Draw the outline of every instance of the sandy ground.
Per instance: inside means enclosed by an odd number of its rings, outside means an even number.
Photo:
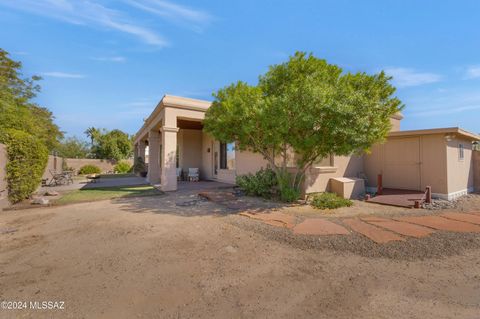
[[[195,202],[196,197],[187,194],[179,195],[168,194],[163,196],[85,203],[62,207],[13,211],[0,213],[0,300],[25,301],[65,301],[65,310],[0,310],[0,318],[479,318],[480,311],[480,235],[439,234],[423,241],[410,239],[400,247],[395,243],[380,246],[357,236],[345,239],[292,236],[284,230],[226,212],[223,206],[203,201]],[[468,202],[473,208],[480,208],[478,197]],[[191,201],[192,205],[176,206]]]

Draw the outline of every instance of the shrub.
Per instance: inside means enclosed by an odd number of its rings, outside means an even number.
[[[275,174],[271,169],[262,169],[253,174],[244,175],[236,177],[236,183],[240,188],[244,190],[247,195],[259,196],[266,198],[271,198],[276,193],[277,181]]]
[[[296,189],[291,186],[292,177],[289,173],[284,171],[278,174],[277,173],[278,187],[278,195],[280,200],[284,202],[292,202],[296,201],[299,197],[300,195],[300,191]]]
[[[117,173],[126,173],[130,172],[132,167],[128,162],[124,161],[119,161],[114,167],[114,172]]]
[[[92,174],[99,174],[101,173],[101,169],[97,166],[88,164],[89,165],[85,165],[80,168],[78,173],[81,175]]]
[[[338,194],[325,192],[325,193],[318,194],[314,195],[312,200],[311,203],[312,206],[319,209],[333,209],[343,207],[350,207],[353,203],[351,200],[340,197],[337,195]]]
[[[16,203],[27,198],[36,190],[40,183],[48,160],[48,151],[45,145],[37,138],[25,132],[13,129],[7,129],[0,137],[0,141],[6,144],[8,160],[6,167],[6,178],[8,186],[8,196],[11,203]]]
[[[136,158],[133,167],[132,166],[134,174],[139,174],[143,176],[145,174],[146,176],[147,169],[146,165],[142,157],[140,157],[140,156]]]

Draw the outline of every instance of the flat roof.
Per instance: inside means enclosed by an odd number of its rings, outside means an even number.
[[[422,135],[443,134],[453,134],[458,135],[465,138],[476,141],[480,141],[480,135],[473,133],[469,132],[458,127],[451,127],[447,128],[442,128],[426,129],[416,130],[398,131],[394,131],[389,133],[388,137],[416,136]]]

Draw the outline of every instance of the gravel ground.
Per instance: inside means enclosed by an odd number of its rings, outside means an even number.
[[[420,240],[378,245],[358,235],[340,237],[294,236],[285,230],[232,214],[233,210],[211,202],[198,201],[194,194],[169,193],[163,196],[124,199],[0,213],[0,280],[0,300],[29,301],[64,301],[66,308],[60,311],[34,310],[0,310],[0,318],[302,318],[477,318],[480,311],[480,252],[478,235],[439,233]],[[334,220],[354,212],[371,213],[379,207],[367,207],[358,202],[351,212],[328,214]],[[479,197],[473,197],[456,210],[479,208]],[[318,212],[299,212],[297,219],[325,214]],[[422,212],[410,210],[402,214]],[[296,208],[289,207],[291,214]]]

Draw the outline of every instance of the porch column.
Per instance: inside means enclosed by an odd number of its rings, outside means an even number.
[[[149,183],[154,184],[158,184],[160,181],[160,134],[157,129],[152,129],[154,130],[149,131],[148,139],[149,151],[149,156],[148,173],[147,178]],[[143,150],[143,156],[145,156],[145,145]]]
[[[134,162],[136,162],[138,157],[139,157],[139,146],[138,144],[134,144],[133,150],[134,152],[133,156]]]
[[[161,153],[161,189],[164,191],[173,191],[177,190],[176,163],[177,141],[177,133],[179,129],[176,127],[169,127],[163,126],[161,129],[162,134],[161,135],[162,152]]]
[[[142,158],[145,163],[145,153],[146,145],[144,140],[140,140],[138,144],[138,154],[137,156]]]

